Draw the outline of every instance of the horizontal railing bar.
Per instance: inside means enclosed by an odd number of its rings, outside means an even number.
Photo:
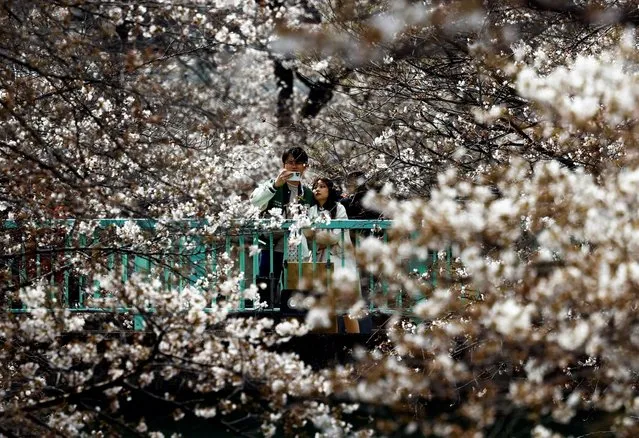
[[[203,228],[211,225],[207,220],[174,220],[165,222],[157,220],[147,219],[52,219],[52,220],[36,224],[43,227],[61,224],[72,226],[78,221],[86,223],[97,222],[99,228],[103,228],[113,225],[118,226],[122,226],[129,222],[133,222],[142,229],[155,229],[158,224],[167,225],[188,225],[188,228]],[[328,223],[317,222],[312,224],[311,228],[322,229],[388,229],[392,227],[393,220],[372,220],[350,219],[340,219],[336,220],[332,220]],[[294,224],[294,220],[284,220],[276,226],[271,226],[272,220],[262,219],[257,219],[253,220],[240,220],[236,223],[232,222],[229,226],[219,227],[215,231],[237,230],[235,229],[262,231],[269,230],[288,229]],[[2,221],[4,229],[19,228],[19,223],[11,220]]]

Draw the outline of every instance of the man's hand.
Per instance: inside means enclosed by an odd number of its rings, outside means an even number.
[[[282,169],[273,184],[274,188],[278,188],[283,186],[290,177],[292,176],[293,172],[285,169]]]

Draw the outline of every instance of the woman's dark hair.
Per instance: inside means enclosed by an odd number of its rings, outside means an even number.
[[[328,190],[328,197],[323,207],[325,210],[329,211],[330,216],[333,220],[335,218],[340,198],[340,192],[338,188],[331,179],[324,177],[319,177],[315,179],[312,185],[313,189],[321,181],[327,186]],[[314,205],[319,205],[314,198]]]

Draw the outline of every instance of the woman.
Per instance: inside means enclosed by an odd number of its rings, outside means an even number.
[[[316,179],[312,186],[314,201],[308,212],[309,219],[315,222],[319,220],[323,222],[327,222],[333,219],[348,219],[345,207],[339,202],[340,196],[338,190],[333,181],[327,178],[321,177]],[[317,241],[317,252],[314,260],[318,262],[324,262],[331,261],[337,266],[353,268],[355,267],[354,261],[348,257],[344,249],[351,246],[351,240],[347,229],[343,234],[341,229],[336,229],[328,231],[323,231],[306,233],[308,237],[315,237]],[[312,250],[312,245],[309,241],[309,250]],[[313,261],[313,254],[311,253],[310,260]]]
[[[305,230],[305,236],[309,238],[308,245],[311,254],[308,260],[318,262],[332,262],[335,269],[344,268],[346,273],[352,274],[352,283],[356,288],[352,290],[359,299],[361,295],[359,288],[360,284],[355,262],[348,252],[352,245],[348,230],[334,229],[332,230],[321,230],[314,232],[310,230]],[[320,177],[312,184],[312,190],[314,197],[314,204],[309,208],[308,215],[311,220],[315,222],[320,218],[323,222],[334,219],[348,219],[345,207],[339,202],[340,195],[334,183],[329,178]],[[345,315],[343,320],[346,332],[351,333],[359,332],[358,320]],[[312,244],[315,239],[315,245]]]

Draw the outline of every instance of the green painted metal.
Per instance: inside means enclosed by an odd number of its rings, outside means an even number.
[[[129,277],[128,254],[124,251],[121,255],[121,272],[122,272],[121,276],[121,280],[124,284],[128,281]]]
[[[247,272],[247,268],[245,250],[245,235],[240,235],[238,239],[239,249],[239,264],[240,272],[245,274]],[[239,286],[241,291],[244,291],[246,288],[246,281],[244,276],[240,279]],[[245,310],[245,302],[243,292],[240,301],[240,311]]]
[[[256,282],[257,275],[259,270],[259,257],[257,253],[255,252],[252,256],[252,284],[255,284]],[[258,247],[259,243],[259,237],[257,233],[253,231],[252,237],[253,235],[252,245],[256,248]]]
[[[273,255],[274,249],[274,239],[273,232],[269,232],[268,234],[269,246],[268,244],[269,250],[269,272],[272,276],[274,272],[274,253]]]
[[[79,289],[78,300],[80,304],[83,300],[82,296],[84,292],[83,292],[86,288],[87,279],[85,275],[79,275],[78,282],[78,291]],[[79,244],[81,248],[85,248],[88,246],[87,242],[88,240],[86,234],[81,234],[79,240]]]
[[[271,272],[273,272],[273,255],[276,239],[275,232],[287,231],[293,222],[285,221],[278,229],[263,229],[263,221],[239,222],[224,229],[218,228],[214,236],[207,236],[199,232],[207,225],[206,221],[188,220],[170,224],[180,235],[168,242],[164,252],[149,254],[131,245],[113,247],[100,237],[117,227],[121,227],[131,220],[125,219],[98,220],[89,238],[86,234],[73,235],[74,220],[51,221],[41,226],[65,225],[66,234],[62,240],[64,248],[53,249],[50,253],[50,277],[53,284],[57,283],[55,272],[60,269],[64,274],[63,284],[55,285],[62,289],[63,305],[78,311],[103,311],[103,309],[87,306],[85,294],[92,294],[94,298],[100,298],[102,291],[97,279],[82,275],[78,277],[80,292],[76,302],[70,303],[71,275],[78,275],[71,263],[74,254],[80,253],[87,257],[103,261],[106,271],[119,272],[121,282],[128,282],[133,273],[158,277],[165,288],[182,288],[189,284],[196,284],[204,277],[209,277],[215,283],[220,273],[219,251],[237,255],[237,266],[245,275],[239,285],[241,290],[256,282],[259,265],[259,255],[253,250],[249,256],[247,245],[260,246],[271,255]],[[329,223],[318,223],[312,227],[317,230],[339,230],[337,235],[343,245],[350,230],[354,230],[354,246],[360,248],[362,236],[357,232],[376,230],[376,236],[387,243],[389,237],[385,231],[392,227],[392,221],[360,220],[334,220]],[[47,275],[40,252],[30,262],[24,238],[21,244],[22,252],[11,266],[22,285],[35,280],[29,275],[39,277]],[[428,271],[433,285],[437,283],[437,253],[432,251],[428,260],[408,260],[409,267],[422,274]],[[383,298],[381,308],[387,308],[389,291],[388,284],[373,275],[368,275],[368,288],[373,299],[380,293]],[[144,231],[152,235],[157,225],[156,221],[145,219],[132,221]],[[314,237],[308,241],[314,271],[316,273],[318,246]],[[135,313],[133,320],[134,326],[139,329],[144,328],[144,315]],[[302,276],[302,245],[298,244],[298,275]],[[452,253],[447,249],[445,258],[447,266],[446,273],[451,274]],[[284,233],[284,260],[288,259],[288,233]],[[400,307],[410,304],[399,294],[395,304]],[[19,225],[5,220],[4,229],[17,229]],[[285,263],[282,288],[288,287],[286,274],[288,268]],[[246,303],[242,297],[238,310],[246,310]],[[345,266],[345,253],[335,262]],[[372,311],[378,306],[371,300],[368,305]],[[32,270],[28,269],[29,263],[35,266]],[[331,262],[329,253],[327,263]]]
[[[115,253],[111,251],[108,255],[107,267],[108,271],[113,272],[115,267]],[[99,290],[94,296],[94,298],[100,298],[101,296],[99,292]]]
[[[215,285],[217,281],[217,274],[218,270],[217,261],[218,256],[216,247],[214,247],[212,251],[211,260],[212,271],[211,269],[212,277],[212,284]]]
[[[40,277],[41,275],[41,256],[38,252],[36,255],[36,273],[37,277]]]
[[[436,286],[437,282],[437,265],[438,255],[436,251],[432,252],[431,273],[431,282],[433,286]]]
[[[283,273],[281,282],[282,282],[281,286],[284,290],[288,288],[288,263],[284,263],[283,268]],[[286,261],[288,260],[288,234],[285,234],[283,238],[283,260]],[[273,246],[269,250],[271,255],[270,260],[271,267],[273,264]],[[271,274],[274,272],[271,270]]]
[[[178,249],[178,263],[173,266],[174,269],[177,273],[177,279],[178,287],[181,291],[185,286],[184,278],[184,274],[180,268],[183,267],[180,259],[182,258],[181,256],[184,252],[184,243],[185,239],[182,235],[179,240]],[[227,241],[229,240],[229,236],[227,236]]]

